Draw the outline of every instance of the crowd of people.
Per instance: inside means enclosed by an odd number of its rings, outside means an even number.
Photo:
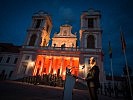
[[[24,78],[17,80],[20,81],[30,83],[36,85],[41,84],[53,86],[63,86],[64,82],[64,79],[63,81],[61,76],[57,76],[56,74],[50,74],[46,75],[48,74],[43,74],[41,77],[40,75],[32,76],[24,77]]]
[[[117,83],[114,84],[114,87],[112,83],[108,82],[109,83],[104,83],[100,84],[100,86],[97,92],[98,94],[112,97],[117,97],[130,98],[130,92],[128,87],[130,87],[125,83],[127,82],[120,82],[119,84]],[[57,76],[56,74],[44,74],[43,76],[38,76],[40,75],[36,76],[33,76],[25,77],[22,79],[18,81],[20,81],[36,85],[41,84],[43,85],[44,83],[44,85],[55,86],[53,87],[58,86],[63,87],[65,82],[64,79],[63,81],[61,76]],[[129,98],[128,100],[130,100]]]

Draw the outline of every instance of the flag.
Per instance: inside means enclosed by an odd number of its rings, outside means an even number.
[[[112,58],[112,50],[111,45],[109,40],[109,57]]]
[[[124,51],[126,47],[126,43],[124,37],[123,32],[121,32],[121,40],[122,50]]]

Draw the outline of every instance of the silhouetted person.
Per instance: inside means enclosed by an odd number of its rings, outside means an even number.
[[[94,58],[95,57],[91,57],[89,60],[90,65],[89,63],[90,68],[88,72],[87,77],[85,79],[87,82],[89,94],[89,100],[98,100],[97,91],[100,86],[99,79],[99,68],[96,64],[96,62]]]
[[[107,94],[107,87],[105,83],[104,84],[104,91],[105,97]]]
[[[118,97],[118,93],[119,89],[118,88],[118,84],[115,84],[114,88],[115,96]]]
[[[103,93],[102,92],[103,88],[102,84],[101,83],[100,88],[101,96]]]
[[[108,84],[108,89],[107,90],[110,97],[111,97],[112,89],[110,81]]]

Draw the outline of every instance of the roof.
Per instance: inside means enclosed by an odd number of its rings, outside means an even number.
[[[21,46],[16,46],[11,43],[0,43],[0,52],[8,52],[15,53],[19,53],[20,52],[19,48],[20,50]]]

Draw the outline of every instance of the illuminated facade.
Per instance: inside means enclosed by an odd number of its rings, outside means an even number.
[[[41,12],[35,13],[32,18],[32,22],[31,27],[28,28],[27,32],[27,36],[23,46],[22,47],[20,53],[19,61],[18,61],[16,70],[15,71],[15,78],[21,78],[27,76],[39,75],[48,74],[55,74],[63,77],[64,79],[66,72],[66,67],[71,68],[72,68],[72,74],[74,74],[77,76],[86,76],[87,71],[89,67],[88,60],[92,55],[96,58],[98,66],[100,66],[100,80],[103,81],[104,74],[103,71],[103,64],[101,55],[102,49],[102,31],[100,27],[100,16],[101,16],[99,11],[95,11],[91,8],[90,10],[83,12],[81,16],[81,25],[79,31],[80,36],[79,38],[80,42],[80,46],[77,45],[77,37],[75,34],[71,33],[72,28],[73,27],[67,24],[60,26],[60,31],[59,33],[55,33],[52,39],[52,43],[51,45],[49,44],[52,27],[52,22],[51,18],[47,13]],[[85,65],[85,69],[81,69],[81,65],[82,66]]]
[[[63,25],[60,27],[60,31],[57,35],[57,33],[55,33],[53,38],[52,39],[52,46],[55,47],[62,47],[63,49],[63,45],[65,47],[76,48],[76,45],[77,39],[76,35],[75,35],[71,33],[72,27],[72,26],[65,24],[67,25]]]

